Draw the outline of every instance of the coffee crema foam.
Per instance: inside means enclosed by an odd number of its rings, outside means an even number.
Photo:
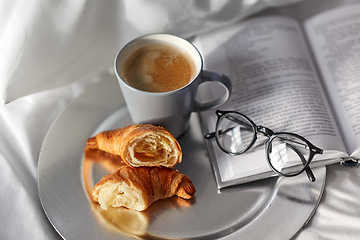
[[[190,56],[171,46],[163,44],[152,44],[140,48],[131,54],[126,60],[122,69],[125,80],[129,85],[140,90],[151,92],[169,92],[181,88],[189,83],[195,75],[195,66]]]

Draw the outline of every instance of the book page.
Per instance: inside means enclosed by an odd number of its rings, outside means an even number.
[[[316,16],[305,22],[305,28],[320,69],[328,95],[335,110],[334,113],[348,150],[353,155],[359,157],[360,145],[360,4],[356,4],[336,9]]]
[[[276,132],[281,131],[294,132],[305,137],[316,146],[325,150],[323,155],[319,155],[314,158],[313,162],[345,155],[345,148],[326,99],[306,45],[299,24],[294,20],[288,18],[272,16],[252,19],[245,22],[204,35],[199,36],[193,43],[200,49],[204,59],[204,69],[223,73],[231,79],[233,84],[233,92],[229,101],[219,109],[223,110],[236,110],[246,115],[259,125],[265,126]],[[215,153],[217,166],[223,181],[261,173],[266,171],[271,172],[266,160],[264,146],[256,150],[234,157],[224,153],[217,146],[215,140],[209,140]],[[215,131],[216,116],[214,110],[201,113],[205,133]],[[210,98],[216,95],[219,90],[211,86],[203,88],[200,93],[203,99]]]

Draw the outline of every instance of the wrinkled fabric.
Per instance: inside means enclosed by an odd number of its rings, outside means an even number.
[[[0,44],[2,48],[0,58],[0,95],[2,103],[8,103],[26,95],[55,88],[93,75],[112,65],[116,54],[125,43],[134,38],[144,34],[162,32],[170,33],[185,37],[189,37],[195,34],[225,25],[245,17],[266,7],[275,5],[299,1],[270,0],[272,1],[256,0],[239,1],[235,0],[213,0],[199,1],[195,0],[177,1],[156,0],[152,1],[140,0],[130,0],[120,1],[112,0],[102,1],[88,0],[66,1],[48,0],[50,1],[35,0],[30,3],[19,0],[6,0],[0,2]]]
[[[318,208],[317,209],[313,217],[304,230],[300,232],[296,239],[297,240],[306,240],[310,239],[319,240],[352,240],[359,239],[360,235],[360,230],[359,226],[360,222],[360,201],[358,200],[360,196],[360,186],[359,182],[360,178],[360,167],[346,167],[339,164],[327,166],[326,182],[324,192]]]
[[[154,32],[165,32],[188,37],[238,21],[269,6],[278,6],[295,2],[282,0],[262,1],[251,0],[237,1],[217,0],[199,1],[195,0],[179,1],[154,0],[94,1],[89,0],[63,1],[50,0],[46,1],[35,0],[30,3],[18,0],[0,0],[0,45],[2,49],[0,55],[0,100],[7,105],[0,104],[0,200],[2,207],[0,214],[0,239],[61,239],[48,220],[41,206],[37,189],[37,162],[42,143],[47,132],[58,115],[67,107],[69,103],[90,86],[108,76],[116,54],[125,43],[138,36]],[[360,168],[347,168],[337,165],[327,167],[327,177],[324,195],[318,208],[309,224],[294,239],[357,239],[360,234],[360,204],[357,199],[360,194],[359,180],[360,176]],[[287,14],[295,14],[290,8],[284,8],[280,10]],[[328,1],[332,7],[339,1]]]
[[[102,74],[90,78],[85,81],[81,81],[58,89],[46,91],[30,96],[25,97],[18,100],[7,105],[0,105],[0,126],[1,130],[0,141],[0,191],[1,189],[0,200],[2,207],[0,214],[0,239],[61,239],[48,220],[41,206],[37,188],[37,163],[41,146],[45,136],[53,121],[62,110],[88,86],[96,82],[101,79]]]

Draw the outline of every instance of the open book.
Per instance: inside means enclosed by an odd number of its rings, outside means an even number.
[[[276,132],[283,131],[296,133],[306,138],[316,146],[324,150],[322,155],[315,155],[310,166],[314,167],[339,162],[346,158],[360,158],[360,3],[321,13],[308,19],[302,25],[294,19],[282,16],[265,16],[253,18],[213,32],[198,36],[194,42],[204,57],[204,69],[225,73],[233,82],[233,92],[229,101],[218,109],[239,111],[249,117],[258,125],[266,126]],[[237,156],[231,156],[220,150],[214,139],[206,140],[215,174],[219,188],[269,177],[276,175],[268,166],[264,148]],[[204,134],[214,132],[217,119],[214,109],[200,114]],[[201,99],[217,96],[219,89],[213,86],[206,86],[199,90]]]

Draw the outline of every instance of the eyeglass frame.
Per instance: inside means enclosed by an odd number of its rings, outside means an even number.
[[[287,177],[291,177],[299,175],[305,171],[310,182],[317,181],[312,171],[309,166],[313,158],[317,154],[322,154],[323,150],[319,148],[314,145],[309,141],[303,137],[297,134],[289,132],[275,132],[269,128],[264,126],[255,124],[250,118],[243,114],[239,112],[235,111],[228,111],[216,110],[216,114],[218,118],[216,124],[215,128],[215,132],[208,133],[204,136],[207,140],[215,137],[218,147],[224,152],[230,155],[235,156],[240,155],[251,149],[257,140],[257,134],[260,133],[265,136],[269,138],[266,142],[265,153],[269,167],[275,172],[283,176]],[[299,153],[289,145],[292,150],[296,151],[302,162],[306,161],[306,163],[303,168],[299,171],[291,174],[281,172],[276,169],[271,163],[269,153],[269,149],[273,140],[281,134],[291,135],[305,142],[309,148],[309,156],[307,161],[303,154]],[[243,150],[239,152],[234,153],[227,150],[220,144],[219,140],[219,136],[218,125],[221,119],[225,117],[227,114],[237,114],[246,119],[250,123],[253,130],[253,138],[251,142],[248,147]]]

